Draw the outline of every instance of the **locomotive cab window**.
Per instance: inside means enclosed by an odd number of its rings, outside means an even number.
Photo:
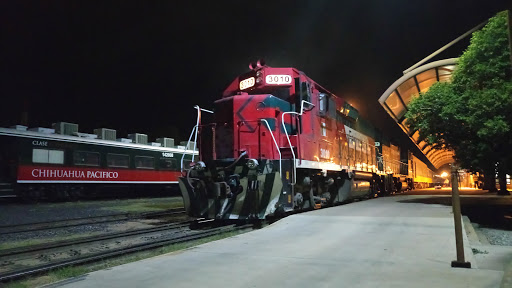
[[[109,167],[124,168],[128,168],[129,166],[129,155],[122,154],[118,154],[108,153],[107,156],[107,166]]]
[[[73,160],[75,165],[86,166],[99,166],[100,164],[100,154],[97,152],[79,151],[75,151],[73,154]]]
[[[64,152],[63,150],[59,150],[37,149],[33,149],[32,158],[32,162],[35,163],[40,163],[59,164],[63,164],[64,162]]]
[[[154,157],[144,156],[135,156],[135,166],[136,168],[145,169],[154,169],[155,164]]]

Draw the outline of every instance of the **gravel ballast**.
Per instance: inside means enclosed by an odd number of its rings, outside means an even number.
[[[92,217],[98,216],[117,215],[124,213],[132,213],[155,212],[162,211],[183,206],[182,197],[171,197],[167,198],[150,198],[100,201],[86,201],[62,203],[49,203],[27,204],[12,203],[7,205],[2,205],[0,212],[0,226],[27,224]],[[0,234],[0,242],[8,245],[3,247],[8,247],[12,245],[18,246],[17,242],[25,242],[24,246],[29,243],[45,241],[45,239],[52,241],[58,239],[65,239],[115,232],[147,227],[153,220],[136,219],[128,221],[122,220],[113,222],[81,225],[54,229],[48,229],[17,233],[10,233]]]
[[[494,245],[507,246],[512,246],[512,231],[508,230],[497,229],[487,228],[478,228],[486,237],[490,244]]]
[[[114,215],[124,213],[136,213],[162,211],[167,209],[181,207],[183,206],[183,201],[181,197],[167,197],[165,198],[148,198],[134,199],[114,200],[92,201],[83,201],[59,203],[37,203],[33,204],[13,203],[0,203],[0,226],[26,224],[42,222],[65,220],[98,216]]]

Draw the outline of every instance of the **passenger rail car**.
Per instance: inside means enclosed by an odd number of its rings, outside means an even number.
[[[269,215],[299,209],[314,209],[359,198],[371,198],[378,194],[388,194],[413,188],[413,180],[408,175],[408,151],[400,151],[399,147],[391,145],[382,134],[367,121],[358,115],[358,111],[345,100],[331,93],[295,68],[271,68],[260,63],[251,65],[251,71],[236,78],[223,93],[223,97],[215,102],[215,109],[212,122],[199,123],[200,116],[191,136],[195,135],[199,144],[200,162],[196,163],[179,181],[186,208],[190,216],[223,219],[239,219],[264,218]],[[203,110],[196,106],[199,114]]]
[[[152,194],[167,195],[173,191],[178,193],[177,182],[180,175],[182,154],[186,156],[185,166],[192,160],[193,151],[174,147],[159,147],[154,143],[146,144],[132,143],[127,139],[110,140],[102,139],[94,139],[93,134],[73,133],[82,137],[69,135],[55,134],[53,129],[41,128],[45,132],[27,131],[21,125],[22,129],[0,128],[0,196],[7,197],[21,197],[33,200],[44,198],[54,200],[75,199],[86,196],[117,195],[137,195]]]

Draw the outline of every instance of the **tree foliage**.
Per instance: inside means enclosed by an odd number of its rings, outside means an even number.
[[[453,74],[451,82],[439,83],[434,84],[429,90],[412,101],[409,106],[409,110],[406,115],[409,127],[420,131],[420,139],[424,140],[438,149],[447,148],[453,150],[460,165],[464,168],[468,168],[474,171],[489,171],[495,168],[495,163],[500,163],[501,167],[509,172],[512,161],[512,154],[509,150],[512,146],[512,83],[507,71],[510,71],[510,53],[507,34],[507,12],[502,12],[491,18],[483,29],[472,34],[470,45],[458,60],[457,67]]]

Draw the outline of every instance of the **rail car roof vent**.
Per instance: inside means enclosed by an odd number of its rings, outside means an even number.
[[[13,129],[21,131],[27,131],[28,126],[27,128],[27,126],[19,125],[14,125],[9,127],[12,129]]]
[[[185,147],[190,150],[194,149],[194,142],[192,141],[191,140],[189,144],[187,148],[187,145],[188,141],[181,141],[180,143],[180,147],[181,146]]]
[[[55,129],[55,133],[65,135],[74,135],[75,132],[78,132],[78,124],[63,122],[52,123],[52,128]]]
[[[116,141],[124,143],[132,143],[132,139],[124,138],[117,138]]]
[[[145,134],[138,133],[134,133],[132,134],[128,134],[128,136],[134,143],[141,144],[148,144],[148,136]]]
[[[74,132],[73,135],[76,136],[83,138],[92,139],[97,139],[99,135],[86,133]]]
[[[116,130],[105,128],[97,128],[99,129],[94,129],[94,134],[98,135],[98,138],[106,140],[109,140],[116,141]]]
[[[39,127],[34,127],[36,128],[29,128],[28,131],[38,132],[40,133],[51,134],[55,133],[55,129]]]
[[[168,138],[164,137],[162,138],[158,138],[157,137],[156,142],[160,143],[162,147],[173,147],[174,145],[174,139],[172,138]]]

